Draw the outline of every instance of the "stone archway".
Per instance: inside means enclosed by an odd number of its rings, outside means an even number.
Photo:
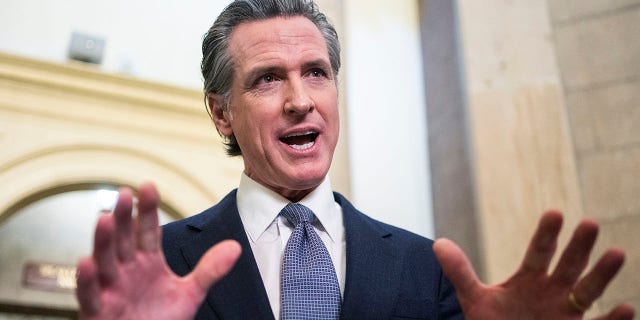
[[[182,217],[196,213],[219,200],[221,195],[215,194],[203,185],[188,172],[180,167],[155,156],[129,148],[99,145],[71,145],[45,148],[0,165],[0,181],[12,182],[0,185],[0,194],[5,195],[0,202],[0,222],[4,219],[4,214],[10,214],[35,194],[81,184],[89,184],[128,185],[134,187],[148,180],[155,183],[162,195],[164,203]]]

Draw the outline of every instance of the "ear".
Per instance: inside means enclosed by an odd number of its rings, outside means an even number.
[[[222,96],[212,93],[207,94],[207,99],[209,110],[215,125],[219,133],[225,137],[229,137],[233,132],[231,125],[231,116],[229,112],[224,110],[225,108]]]

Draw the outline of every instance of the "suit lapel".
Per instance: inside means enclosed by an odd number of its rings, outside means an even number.
[[[235,191],[226,197],[214,208],[210,219],[197,222],[189,227],[202,230],[190,244],[182,248],[184,256],[192,269],[205,252],[215,244],[226,239],[233,239],[239,242],[242,248],[242,254],[228,275],[223,278],[211,288],[207,296],[206,301],[215,312],[219,318],[228,319],[274,319],[265,289],[237,208]]]
[[[380,318],[389,313],[395,304],[400,285],[401,269],[402,260],[398,250],[393,247],[391,239],[392,234],[379,223],[375,222],[358,211],[341,195],[335,193],[335,199],[342,206],[346,240],[346,280],[341,319],[357,319]]]

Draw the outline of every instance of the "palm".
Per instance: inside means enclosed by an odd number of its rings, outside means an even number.
[[[586,308],[601,295],[607,285],[622,266],[624,255],[619,249],[611,249],[605,253],[584,277],[579,277],[586,267],[591,250],[595,242],[598,229],[597,224],[591,221],[583,221],[578,227],[553,272],[549,273],[548,268],[556,248],[558,235],[562,224],[562,217],[560,213],[551,211],[546,213],[540,220],[540,224],[530,244],[522,264],[516,273],[502,284],[491,286],[484,285],[480,282],[463,252],[451,241],[444,239],[438,240],[434,246],[434,250],[446,273],[454,285],[466,319],[582,319]],[[633,309],[624,304],[598,319],[633,319]],[[572,304],[568,298],[572,292],[578,305]]]
[[[77,294],[80,305],[80,316],[85,319],[192,319],[209,287],[229,271],[240,253],[239,245],[233,241],[222,242],[208,251],[191,274],[184,277],[178,277],[168,268],[160,247],[160,229],[158,225],[157,210],[158,196],[153,185],[145,185],[141,187],[137,217],[132,218],[132,195],[130,190],[122,189],[114,214],[101,217],[96,228],[94,251],[93,256],[81,260],[78,266],[78,289]]]
[[[483,293],[473,302],[468,304],[464,303],[465,314],[467,319],[512,319],[509,315],[518,315],[517,319],[558,319],[558,314],[557,310],[564,310],[569,312],[561,319],[582,319],[581,315],[573,310],[567,310],[566,300],[557,300],[558,296],[565,297],[569,293],[561,288],[551,283],[543,277],[536,279],[532,277],[517,285],[519,287],[512,287],[509,282],[496,286],[485,286],[482,291]],[[531,301],[535,301],[537,305],[531,305]],[[539,308],[539,306],[544,306],[544,308]]]

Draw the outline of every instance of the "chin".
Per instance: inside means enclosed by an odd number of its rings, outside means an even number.
[[[293,177],[292,182],[296,187],[292,189],[302,190],[306,190],[315,188],[323,182],[329,170],[314,170],[302,169]]]

